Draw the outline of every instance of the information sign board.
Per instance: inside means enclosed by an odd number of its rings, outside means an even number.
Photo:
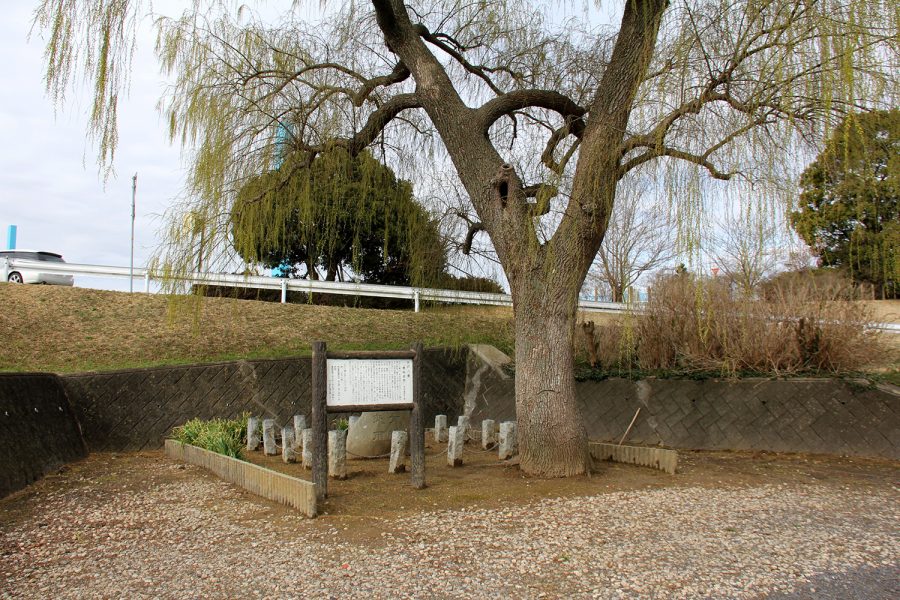
[[[326,401],[328,407],[404,405],[410,407],[413,403],[413,360],[407,359],[329,359],[327,361],[327,390]]]

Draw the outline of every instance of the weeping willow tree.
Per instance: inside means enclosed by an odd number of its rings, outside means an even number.
[[[549,476],[575,475],[589,470],[588,446],[575,397],[572,346],[578,291],[604,237],[620,181],[636,176],[656,178],[660,202],[673,201],[672,222],[688,238],[701,220],[708,192],[752,185],[756,194],[780,194],[798,153],[812,153],[845,113],[897,105],[898,12],[895,0],[622,0],[583,5],[572,19],[556,14],[559,3],[537,6],[519,1],[383,0],[325,3],[325,17],[308,24],[292,9],[280,20],[268,24],[224,0],[194,0],[181,18],[158,20],[160,62],[175,83],[162,102],[172,137],[189,148],[191,169],[186,182],[186,209],[200,213],[206,244],[227,238],[227,216],[243,181],[272,167],[279,122],[293,124],[288,145],[309,160],[335,146],[356,156],[369,146],[410,172],[450,171],[467,194],[474,215],[466,236],[487,235],[507,276],[514,304],[517,414],[522,471]],[[115,143],[115,108],[130,56],[129,32],[144,7],[140,0],[43,1],[36,15],[37,26],[47,32],[47,80],[53,97],[80,75],[94,82],[96,115],[90,119],[103,157],[110,157]],[[173,227],[173,248],[188,246],[197,237],[191,228]],[[279,171],[286,186],[291,168]]]
[[[364,151],[354,158],[341,147],[319,154],[308,166],[296,167],[296,161],[306,163],[307,157],[301,153],[290,154],[277,169],[249,179],[239,190],[231,210],[232,235],[235,248],[246,263],[285,268],[310,279],[343,280],[348,276],[365,281],[395,285],[433,286],[440,280],[446,264],[446,250],[437,223],[413,197],[411,185],[395,177],[393,171]],[[282,184],[281,168],[293,174]]]

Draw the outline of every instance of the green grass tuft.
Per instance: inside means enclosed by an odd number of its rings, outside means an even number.
[[[246,436],[247,415],[237,419],[215,419],[204,421],[196,418],[173,430],[172,438],[182,443],[191,445],[237,459],[243,460],[243,452]]]

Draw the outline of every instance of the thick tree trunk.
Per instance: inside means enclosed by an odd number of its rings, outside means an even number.
[[[512,114],[523,106],[540,106],[581,121],[586,111],[548,90],[503,94],[476,109],[469,108],[457,91],[443,63],[431,51],[423,38],[431,34],[421,25],[413,23],[403,0],[373,0],[377,21],[389,49],[399,57],[416,82],[415,103],[426,111],[442,140],[464,187],[471,197],[483,228],[490,236],[511,285],[516,323],[516,403],[522,471],[543,476],[572,476],[589,471],[589,456],[585,430],[575,398],[573,339],[578,291],[605,233],[615,193],[621,155],[620,148],[634,100],[651,60],[660,20],[669,0],[631,0],[625,3],[620,31],[610,60],[587,112],[572,188],[571,199],[551,240],[541,244],[534,227],[535,206],[528,203],[521,179],[492,142],[489,130],[500,116]]]
[[[564,477],[590,472],[590,461],[584,424],[575,396],[573,333],[575,324],[575,306],[566,306],[564,300],[549,300],[541,297],[534,289],[517,300],[515,310],[516,403],[520,452],[520,467],[525,473],[551,477]]]

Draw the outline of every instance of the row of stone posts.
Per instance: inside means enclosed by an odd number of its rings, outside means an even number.
[[[299,455],[303,468],[312,469],[312,429],[307,427],[305,416],[295,414],[292,425],[283,427],[281,433],[283,462],[296,463]],[[498,429],[495,420],[487,419],[481,422],[481,446],[486,451],[497,447],[499,460],[508,460],[518,453],[516,425],[515,421],[501,422]],[[447,461],[449,466],[455,467],[463,465],[463,451],[469,427],[469,416],[459,416],[457,425],[447,428],[447,415],[437,415],[435,419],[434,438],[437,443],[447,443]],[[347,479],[346,458],[347,428],[328,431],[328,476],[335,479]],[[272,456],[277,454],[274,419],[263,419],[261,425],[258,417],[250,416],[247,425],[247,450],[257,451],[260,444],[260,428],[262,435],[262,444],[265,455]],[[408,451],[409,437],[407,431],[392,431],[390,458],[388,469],[389,473],[402,473],[406,471],[406,458]]]
[[[303,468],[312,469],[312,429],[306,426],[306,419],[304,415],[294,415],[293,424],[283,427],[281,433],[282,460],[286,463],[296,463],[299,455]],[[346,449],[347,429],[328,431],[328,475],[336,479],[347,479],[346,463]],[[265,456],[273,456],[278,453],[275,435],[275,419],[263,419],[261,423],[262,443]],[[260,444],[260,421],[258,417],[250,416],[247,425],[247,451],[258,451]]]
[[[437,443],[448,443],[447,456],[448,465],[453,467],[463,465],[463,449],[469,427],[469,417],[460,415],[456,426],[447,427],[447,415],[435,415],[434,438]],[[495,420],[487,419],[482,421],[481,428],[481,442],[483,450],[490,450],[496,445],[498,449],[498,455],[501,460],[506,460],[516,455],[518,451],[516,428],[516,423],[512,421],[500,423],[498,432]]]

